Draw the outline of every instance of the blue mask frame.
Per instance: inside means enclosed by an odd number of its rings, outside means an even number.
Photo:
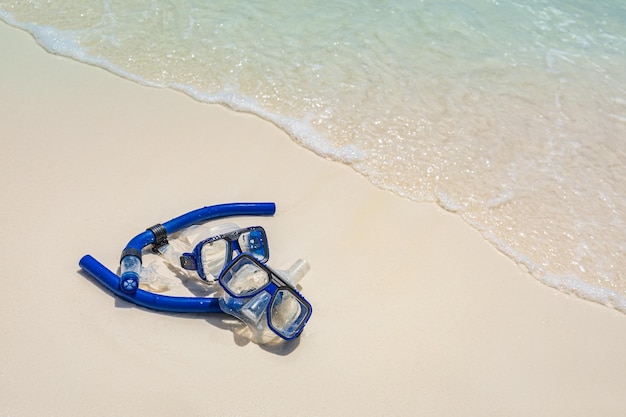
[[[202,280],[207,281],[207,274],[213,274],[217,279],[224,269],[233,259],[233,253],[236,256],[242,253],[248,252],[256,259],[264,263],[269,259],[269,246],[267,236],[265,230],[260,226],[251,226],[253,227],[241,228],[234,231],[210,237],[199,242],[194,248],[192,252],[185,252],[180,257],[180,265],[183,269],[196,271],[198,275]],[[202,252],[205,245],[210,245],[219,241],[224,241],[225,245],[224,252],[221,268],[217,271],[212,272],[204,270],[203,264],[202,260],[203,256]],[[242,235],[250,235],[252,244],[247,250],[243,249],[239,240]]]

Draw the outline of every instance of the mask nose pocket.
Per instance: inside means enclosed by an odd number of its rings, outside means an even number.
[[[265,291],[262,291],[245,304],[241,311],[242,314],[249,320],[256,325],[263,317],[271,297],[269,293]]]

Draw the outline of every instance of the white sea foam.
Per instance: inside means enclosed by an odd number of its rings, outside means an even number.
[[[0,0],[0,19],[30,31],[47,50],[95,65],[144,84],[180,90],[199,101],[225,104],[237,110],[254,113],[280,126],[304,147],[352,166],[376,185],[417,201],[433,201],[463,217],[495,246],[550,286],[625,311],[626,285],[626,190],[622,180],[626,177],[626,72],[626,6],[614,0],[585,1],[545,0],[503,3],[477,1],[456,2],[395,0],[390,2],[337,0],[312,2],[306,6],[288,0],[241,2],[222,0],[199,3],[193,0],[155,1],[145,4],[115,0],[93,1],[24,2]]]

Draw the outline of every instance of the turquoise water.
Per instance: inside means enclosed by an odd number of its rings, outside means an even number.
[[[301,145],[352,167],[376,185],[416,201],[432,201],[461,216],[495,246],[530,271],[539,280],[558,289],[626,311],[626,145],[626,7],[615,0],[584,1],[530,0],[524,2],[399,0],[381,1],[193,1],[189,0],[117,1],[0,1],[0,19],[27,30],[49,51],[105,68],[117,74],[145,84],[182,90],[198,101],[226,104],[235,109],[255,113],[284,129]]]

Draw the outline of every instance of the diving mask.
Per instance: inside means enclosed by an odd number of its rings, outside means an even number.
[[[196,270],[201,279],[205,281],[214,281],[220,274],[226,265],[232,260],[233,254],[244,253],[248,253],[256,259],[262,262],[266,262],[269,257],[269,248],[268,241],[265,230],[259,226],[242,228],[211,236],[203,240],[196,244],[192,252],[182,253],[179,258],[181,267],[187,270]]]
[[[236,317],[247,324],[252,333],[255,340],[259,343],[269,343],[277,335],[286,340],[290,340],[299,336],[311,315],[312,311],[311,304],[294,288],[298,281],[307,273],[310,268],[307,262],[299,259],[288,271],[281,271],[273,270],[250,255],[243,253],[235,258],[224,270],[220,275],[219,283],[225,291],[218,301],[222,311]]]

